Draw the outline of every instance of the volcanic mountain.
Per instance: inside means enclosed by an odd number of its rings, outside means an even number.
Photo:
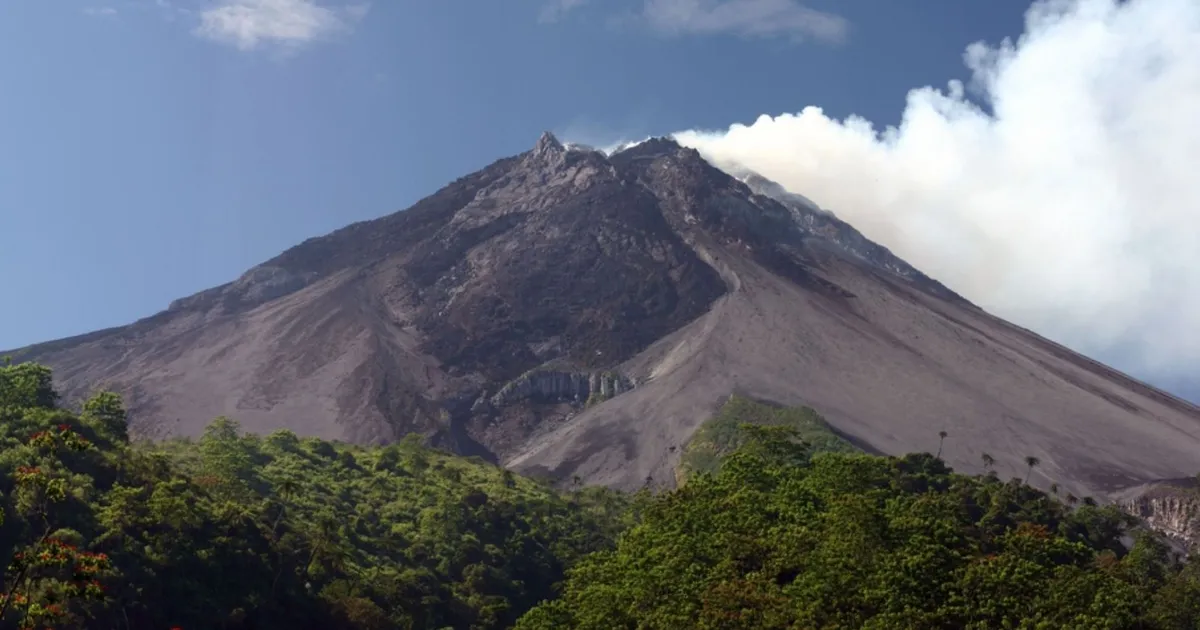
[[[959,470],[980,471],[982,453],[991,454],[1001,475],[1025,474],[1027,455],[1041,460],[1030,481],[1100,497],[1155,480],[1185,477],[1200,471],[1200,409],[990,315],[872,242],[834,215],[754,174],[738,178],[712,167],[698,153],[661,137],[609,154],[563,145],[547,133],[531,150],[469,174],[403,211],[306,241],[227,284],[175,301],[166,311],[127,326],[34,346],[14,354],[51,365],[68,400],[104,385],[125,394],[136,432],[144,436],[197,435],[214,416],[229,415],[259,434],[284,427],[300,434],[366,443],[391,441],[418,431],[443,448],[484,457],[514,468],[622,487],[639,487],[645,477],[668,481],[681,449],[695,429],[734,393],[769,403],[812,406],[842,435],[867,450],[892,454],[933,450],[945,430],[944,459]]]

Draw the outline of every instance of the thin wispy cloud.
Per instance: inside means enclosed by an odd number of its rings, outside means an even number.
[[[180,19],[194,19],[195,11],[183,6],[179,6],[168,0],[152,0],[154,2],[137,5],[142,8],[146,8],[155,10],[168,22],[174,22]]]
[[[850,24],[841,16],[812,9],[794,0],[646,0],[642,15],[650,26],[664,33],[676,35],[712,35],[727,34],[748,37],[782,37],[800,40],[811,39],[833,43],[844,40]]]
[[[117,15],[118,11],[114,7],[104,6],[102,7],[86,7],[82,10],[85,15],[96,17],[111,17]]]
[[[569,12],[585,4],[589,0],[553,0],[544,5],[539,15],[539,22],[546,23],[556,22]]]
[[[638,23],[660,34],[671,36],[694,35],[729,35],[753,38],[786,38],[794,41],[813,40],[835,43],[845,40],[850,23],[842,16],[810,8],[798,0],[642,0],[639,8],[633,13],[622,16],[620,21]],[[544,23],[557,21],[570,12],[586,4],[590,0],[554,0],[543,7],[538,20]]]
[[[288,48],[295,48],[347,32],[366,14],[369,5],[361,4],[349,5],[343,4],[337,5],[311,0],[221,0],[218,5],[199,12],[199,23],[194,32],[199,36],[218,43],[234,46],[241,50],[250,51],[265,45],[276,45]]]

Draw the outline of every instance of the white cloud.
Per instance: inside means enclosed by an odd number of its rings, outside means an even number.
[[[641,23],[660,33],[670,35],[711,35],[728,34],[746,37],[786,37],[794,40],[815,39],[830,42],[839,42],[845,38],[849,25],[845,19],[837,15],[812,9],[797,0],[643,0],[640,8],[635,14],[622,16],[620,21]],[[557,21],[569,12],[582,6],[590,0],[552,0],[543,6],[538,20],[545,23]]]
[[[911,91],[900,127],[878,132],[864,119],[832,120],[815,107],[719,132],[686,131],[677,137],[718,164],[746,166],[827,207],[902,257],[993,312],[1078,348],[1154,378],[1193,374],[1200,363],[1200,149],[1200,4],[1193,0],[1043,0],[1027,11],[1025,33],[1017,43],[973,44],[963,56],[976,86],[991,105],[991,114],[968,102],[958,82],[943,90],[926,87]]]
[[[313,0],[221,0],[217,6],[199,12],[200,23],[195,32],[200,36],[213,41],[234,46],[242,50],[252,50],[265,43],[296,47],[346,31],[365,15],[368,8],[366,4],[329,6]]]
[[[840,16],[812,9],[794,0],[646,0],[642,16],[653,27],[665,33],[702,35],[729,34],[748,37],[787,37],[795,39],[814,39],[830,42],[838,42],[844,39],[848,28],[848,22]]]
[[[96,17],[109,17],[114,16],[119,12],[113,7],[105,6],[103,7],[85,7],[82,12],[86,15]]]

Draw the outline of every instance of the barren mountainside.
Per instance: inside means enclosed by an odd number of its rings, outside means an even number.
[[[750,173],[735,179],[668,139],[651,140],[611,154],[563,146],[547,133],[532,150],[460,179],[406,210],[306,241],[224,285],[175,301],[166,311],[127,326],[35,346],[12,354],[52,366],[69,400],[104,385],[126,394],[136,431],[148,436],[195,435],[216,415],[231,415],[255,433],[287,427],[301,434],[361,442],[389,441],[415,431],[459,453],[480,455],[520,470],[625,487],[670,482],[680,451],[696,428],[734,393],[767,402],[814,407],[847,441],[884,453],[932,450],[945,429],[944,459],[964,472],[979,471],[984,451],[994,457],[1001,475],[1025,474],[1025,456],[1040,458],[1030,482],[1101,497],[1157,480],[1187,477],[1200,471],[1200,409],[987,314],[807,200]]]

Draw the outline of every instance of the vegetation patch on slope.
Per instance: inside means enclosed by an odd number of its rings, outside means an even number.
[[[714,416],[703,424],[684,448],[676,475],[677,482],[681,485],[696,474],[717,472],[723,459],[740,448],[752,437],[743,425],[787,427],[814,452],[858,452],[857,448],[835,433],[820,414],[808,407],[783,407],[764,403],[739,395],[733,395]]]

